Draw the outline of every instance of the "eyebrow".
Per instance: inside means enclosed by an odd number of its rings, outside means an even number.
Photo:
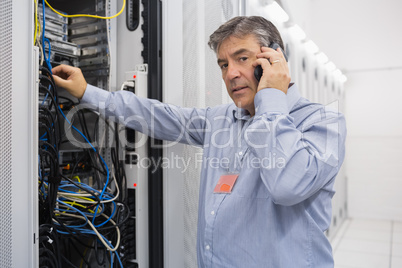
[[[248,52],[249,52],[251,51],[245,48],[241,48],[239,49],[230,55],[231,57],[235,57],[241,54]],[[222,59],[218,59],[217,62],[219,66],[220,64],[221,63],[225,62],[228,60]]]

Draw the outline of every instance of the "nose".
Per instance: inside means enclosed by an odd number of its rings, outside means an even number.
[[[230,64],[228,65],[227,74],[227,78],[230,80],[240,77],[240,72],[238,67],[234,64]]]

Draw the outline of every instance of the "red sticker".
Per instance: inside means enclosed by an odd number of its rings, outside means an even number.
[[[240,174],[232,174],[228,175],[222,175],[219,180],[214,190],[214,193],[231,193],[231,192],[236,181],[239,175]]]

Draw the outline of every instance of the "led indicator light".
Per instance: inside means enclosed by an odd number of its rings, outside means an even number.
[[[137,187],[137,183],[133,183],[135,184],[132,186]]]

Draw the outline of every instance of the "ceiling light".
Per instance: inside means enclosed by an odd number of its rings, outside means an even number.
[[[339,69],[335,69],[337,70],[333,71],[333,75],[336,76],[341,76],[342,74],[342,73]]]
[[[328,58],[325,53],[321,52],[319,52],[316,56],[319,63],[320,63],[324,64],[328,62]]]
[[[313,54],[316,54],[319,50],[318,46],[311,40],[308,40],[305,44],[305,46],[307,50],[308,51]]]
[[[337,69],[336,68],[336,67],[334,63],[330,61],[331,62],[326,63],[325,65],[327,69],[331,72]]]
[[[289,17],[285,10],[275,1],[269,5],[267,9],[268,14],[269,18],[274,18],[272,19],[280,23],[283,23],[289,20]]]
[[[306,38],[306,34],[305,33],[301,28],[299,25],[295,24],[289,28],[289,32],[292,37],[298,39],[298,40],[302,40]]]
[[[343,74],[342,73],[340,80],[341,83],[345,83],[347,81],[347,77]]]

